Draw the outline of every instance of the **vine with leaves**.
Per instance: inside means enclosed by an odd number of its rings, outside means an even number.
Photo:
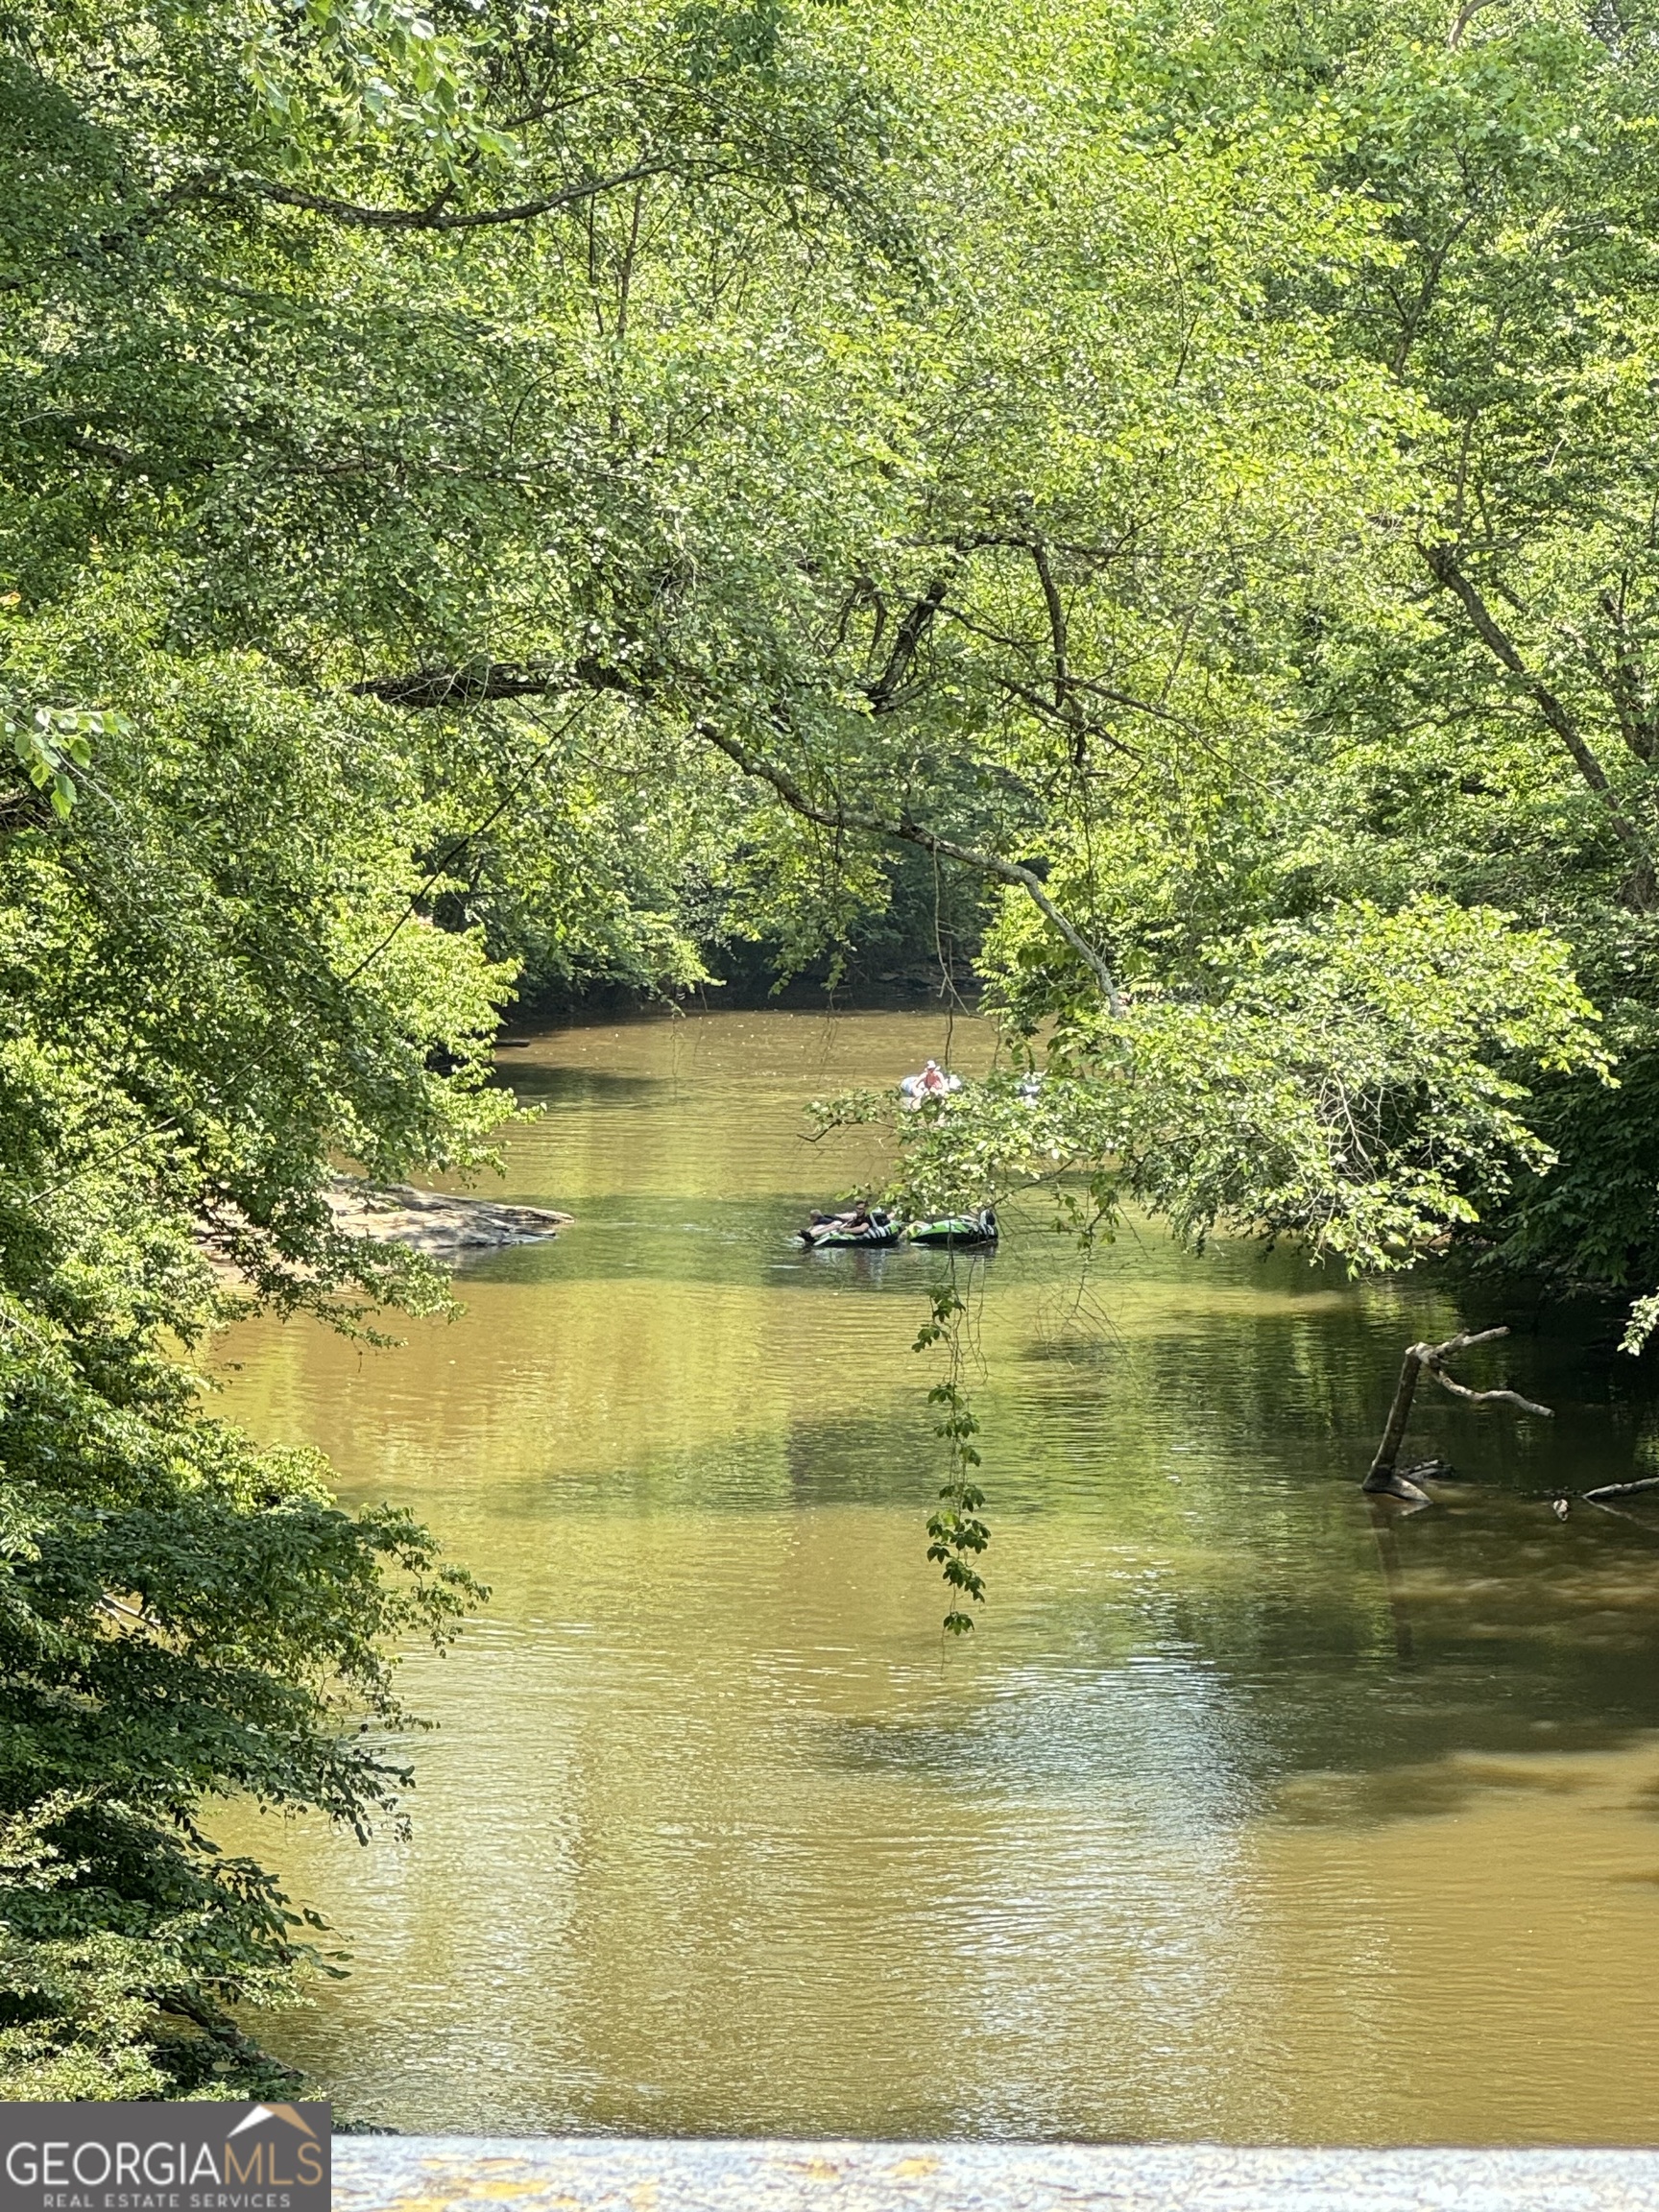
[[[981,1515],[986,1496],[976,1478],[981,1456],[973,1440],[980,1428],[963,1382],[964,1363],[963,1327],[969,1313],[952,1267],[948,1277],[930,1289],[930,1315],[916,1338],[914,1348],[919,1353],[945,1346],[946,1374],[928,1392],[929,1403],[942,1409],[935,1431],[947,1444],[949,1473],[927,1525],[929,1561],[939,1564],[952,1599],[942,1625],[949,1635],[971,1633],[975,1623],[964,1603],[985,1601],[985,1580],[974,1562],[990,1545],[990,1529]]]

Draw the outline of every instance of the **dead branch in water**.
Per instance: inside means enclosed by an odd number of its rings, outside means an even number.
[[[1628,1481],[1603,1485],[1582,1492],[1581,1497],[1587,1502],[1599,1503],[1607,1500],[1651,1491],[1659,1487],[1659,1476]]]
[[[1552,1410],[1507,1389],[1477,1390],[1459,1382],[1443,1371],[1443,1361],[1466,1348],[1508,1335],[1508,1327],[1502,1326],[1480,1332],[1460,1334],[1438,1344],[1420,1342],[1407,1347],[1382,1441],[1361,1487],[1366,1493],[1389,1495],[1413,1503],[1428,1503],[1427,1494],[1397,1470],[1397,1461],[1421,1375],[1431,1373],[1449,1393],[1474,1404],[1503,1403],[1539,1417],[1552,1417]]]

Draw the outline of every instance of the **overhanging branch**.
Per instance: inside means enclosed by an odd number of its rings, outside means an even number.
[[[1055,905],[1037,873],[1023,865],[966,846],[928,830],[905,816],[893,818],[841,805],[826,805],[814,801],[786,770],[754,753],[740,741],[703,720],[694,725],[694,733],[727,756],[747,775],[769,785],[790,810],[824,827],[905,842],[985,875],[1020,886],[1094,975],[1114,1017],[1122,1014],[1123,1002],[1108,963]]]
[[[817,802],[784,768],[756,753],[703,716],[692,723],[693,734],[727,756],[745,775],[767,784],[791,811],[825,828],[907,843],[980,874],[1019,886],[1094,977],[1113,1016],[1122,1015],[1124,1003],[1108,962],[1059,909],[1034,869],[959,843],[902,815],[892,818],[869,810]],[[638,703],[663,704],[652,699],[650,680],[638,670],[628,671],[595,661],[584,661],[560,671],[538,671],[508,663],[481,662],[458,669],[425,668],[401,677],[368,680],[352,687],[354,694],[411,709],[463,708],[487,701],[526,698],[574,684],[592,691],[616,692]]]

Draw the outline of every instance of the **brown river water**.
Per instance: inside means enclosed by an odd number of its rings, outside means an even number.
[[[504,1194],[576,1214],[556,1243],[493,1254],[462,1273],[463,1319],[407,1326],[400,1349],[365,1349],[306,1324],[246,1323],[224,1339],[225,1410],[265,1438],[325,1447],[349,1502],[388,1497],[416,1510],[494,1592],[448,1657],[410,1656],[405,1692],[440,1727],[413,1740],[412,1839],[359,1845],[318,1825],[228,1808],[217,1833],[275,1863],[353,1956],[351,1976],[261,2029],[350,2115],[411,2130],[1392,2142],[1653,2142],[1659,2122],[1659,1506],[1555,1518],[1531,1491],[1645,1473],[1653,1401],[1603,1315],[1521,1310],[1420,1282],[1354,1287],[1289,1253],[1221,1243],[1195,1257],[1141,1225],[1084,1265],[1037,1210],[1010,1214],[996,1256],[958,1266],[971,1293],[990,1521],[989,1599],[973,1637],[947,1644],[922,1525],[942,1470],[916,1335],[936,1257],[796,1253],[787,1237],[805,1208],[879,1172],[865,1137],[805,1142],[803,1103],[852,1084],[888,1084],[948,1045],[941,1018],[767,1012],[566,1029],[502,1055],[503,1078],[544,1114],[507,1136]],[[1555,1422],[1423,1404],[1408,1456],[1441,1450],[1474,1481],[1406,1519],[1356,1493],[1406,1342],[1503,1317],[1517,1323],[1501,1366]],[[958,1022],[955,1064],[983,1065],[988,1034]]]

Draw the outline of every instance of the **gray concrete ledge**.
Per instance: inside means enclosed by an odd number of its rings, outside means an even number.
[[[335,2212],[484,2212],[487,2206],[524,2212],[1659,2212],[1659,2151],[1528,2150],[1301,2151],[1190,2146],[1117,2147],[599,2139],[356,2138],[334,2140]]]

